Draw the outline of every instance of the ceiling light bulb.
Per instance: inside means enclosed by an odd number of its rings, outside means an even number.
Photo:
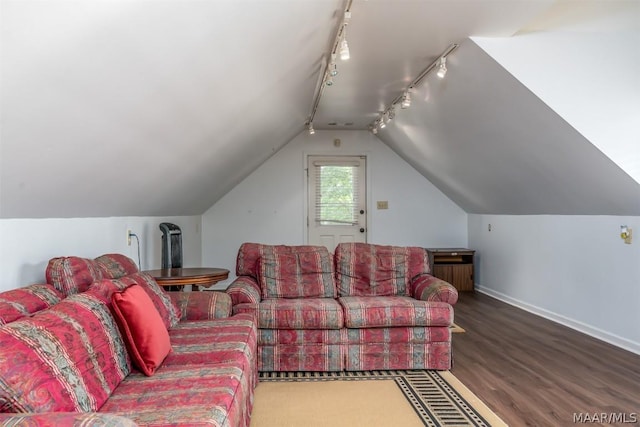
[[[402,99],[401,106],[402,110],[403,109],[409,108],[411,105],[411,96],[409,92],[410,91],[406,91]]]
[[[334,77],[338,75],[337,65],[336,64],[332,62],[329,66],[329,72],[332,77]]]
[[[313,127],[313,123],[310,123],[308,126],[308,131],[310,135],[316,134],[315,133],[315,131]]]
[[[326,80],[325,83],[328,86],[332,86],[333,84],[334,83],[331,75],[328,75]]]
[[[341,42],[339,51],[341,60],[348,60],[350,57],[350,53],[348,45],[346,38],[343,38],[342,42]]]
[[[442,57],[440,60],[440,63],[439,68],[437,72],[437,76],[440,78],[444,78],[447,72],[446,63],[446,57]]]

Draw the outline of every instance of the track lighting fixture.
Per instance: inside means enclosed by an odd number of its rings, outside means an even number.
[[[437,72],[437,76],[442,79],[443,78],[444,78],[447,72],[446,63],[446,57],[444,56],[443,55],[440,59],[439,63],[439,67]]]
[[[313,134],[314,132],[312,124],[324,91],[327,86],[332,86],[334,82],[333,78],[338,75],[338,71],[336,61],[337,55],[340,54],[341,60],[348,60],[350,56],[349,47],[346,38],[346,28],[351,18],[351,8],[354,0],[346,0],[343,18],[338,24],[332,44],[329,53],[326,57],[321,69],[321,73],[322,79],[320,84],[316,88],[313,105],[307,121],[309,133]]]
[[[401,108],[404,109],[409,108],[411,105],[411,95],[408,89],[404,94],[402,98],[401,104]]]
[[[426,68],[410,83],[405,91],[394,99],[389,107],[382,112],[378,119],[373,122],[371,126],[372,133],[377,134],[377,130],[385,128],[387,123],[395,117],[395,107],[399,104],[402,109],[408,109],[411,105],[411,90],[415,88],[434,68],[437,68],[437,76],[443,79],[447,72],[446,63],[447,56],[451,54],[458,46],[458,44],[451,44],[439,57]]]
[[[387,113],[388,120],[386,121],[390,121],[394,119],[395,117],[395,107],[392,105],[389,109]]]

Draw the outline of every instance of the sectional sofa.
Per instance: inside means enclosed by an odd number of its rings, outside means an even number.
[[[453,307],[458,297],[456,289],[448,283],[431,276],[430,254],[425,248],[386,246],[358,243],[339,243],[333,255],[324,246],[292,246],[243,243],[237,254],[236,279],[227,290],[233,302],[233,314],[252,314],[258,320],[258,370],[263,371],[323,371],[397,369],[430,369],[445,370],[451,367],[451,326],[453,322]]]
[[[69,426],[73,425],[112,426],[152,425],[157,426],[248,426],[257,382],[256,344],[257,340],[256,322],[252,314],[231,315],[231,300],[225,293],[213,292],[167,293],[149,276],[140,272],[133,261],[121,255],[106,255],[93,260],[74,257],[55,258],[50,261],[46,273],[47,285],[35,285],[0,293],[0,425]]]

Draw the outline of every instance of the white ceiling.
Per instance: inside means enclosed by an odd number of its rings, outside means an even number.
[[[119,0],[0,0],[1,46],[0,218],[183,215],[202,213],[302,130],[310,112],[323,61],[330,47],[345,4],[342,0]],[[355,0],[347,32],[352,59],[339,65],[339,73],[334,86],[324,91],[314,123],[318,129],[335,128],[362,129],[451,43],[461,43],[470,36],[507,37],[521,31],[537,31],[566,24],[566,9],[577,2],[542,0]],[[413,165],[431,178],[423,165]]]

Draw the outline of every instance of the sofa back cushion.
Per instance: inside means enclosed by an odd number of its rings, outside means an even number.
[[[64,296],[52,286],[47,284],[35,284],[29,286],[0,293],[0,325],[9,323],[50,307],[58,303]]]
[[[59,257],[51,259],[48,264],[45,273],[46,281],[66,296],[73,295],[85,291],[95,282],[104,278],[104,272],[100,264],[91,259],[72,256],[70,257]]]
[[[302,298],[306,297],[329,298],[335,298],[337,294],[334,278],[333,260],[331,255],[326,248],[320,248],[312,252],[273,253],[262,255],[257,261],[256,269],[261,290],[262,299],[271,298]]]
[[[0,412],[86,412],[97,411],[120,383],[131,371],[131,364],[124,342],[109,308],[109,304],[100,293],[90,291],[67,298],[49,309],[40,312],[29,318],[25,318],[0,327]]]
[[[341,243],[335,249],[335,262],[336,278],[339,296],[410,296],[409,284],[413,278],[430,271],[428,251],[423,248],[413,247],[386,246],[360,243]]]
[[[110,300],[114,292],[119,292],[124,290],[130,286],[136,284],[142,287],[149,297],[160,316],[166,329],[169,329],[179,323],[181,317],[181,313],[179,309],[169,296],[157,283],[153,277],[145,273],[140,272],[122,277],[118,279],[104,279],[93,284],[91,289],[97,292],[100,291],[104,296]]]
[[[104,254],[94,259],[99,265],[105,278],[117,279],[124,276],[137,273],[140,270],[132,259],[121,254]]]
[[[326,247],[322,246],[300,245],[296,246],[282,245],[268,245],[256,243],[243,243],[240,247],[237,255],[236,272],[236,276],[249,276],[253,278],[257,281],[258,279],[257,262],[260,257],[265,256],[271,256],[281,254],[297,254],[309,252],[327,251]]]
[[[138,272],[137,266],[133,260],[121,254],[105,254],[93,260],[74,256],[53,258],[48,263],[45,274],[47,281],[66,296],[86,291],[93,283],[103,279],[117,279],[124,276],[134,274]]]

